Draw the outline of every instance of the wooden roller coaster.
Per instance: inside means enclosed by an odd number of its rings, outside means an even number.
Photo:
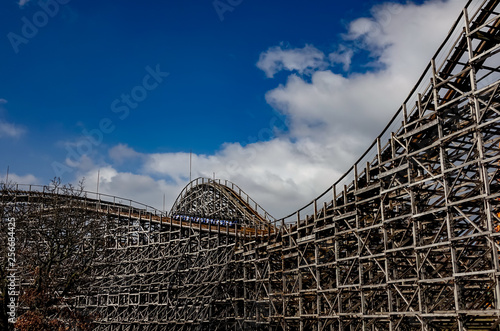
[[[188,184],[167,215],[150,207],[90,193],[80,195],[78,208],[91,209],[106,218],[109,241],[104,251],[99,275],[87,294],[72,298],[71,303],[76,309],[96,313],[99,330],[498,330],[500,323],[500,146],[500,57],[500,27],[499,0],[469,2],[411,92],[384,130],[353,166],[321,196],[291,215],[277,220],[272,217],[235,184],[225,181],[199,178]],[[2,191],[0,206],[29,204],[44,209],[44,199],[57,192],[46,192],[43,188],[12,187]]]

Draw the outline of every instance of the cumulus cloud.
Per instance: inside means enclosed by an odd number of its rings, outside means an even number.
[[[0,118],[0,138],[6,137],[11,138],[18,138],[24,134],[26,133],[26,129],[21,126],[8,122],[4,119]],[[3,116],[7,113],[3,105],[7,104],[9,102],[5,99],[0,97],[0,117],[5,117]]]
[[[318,187],[303,185],[307,182],[314,182],[318,176],[332,181],[341,174],[332,169],[327,158],[323,154],[321,148],[312,142],[305,140],[293,143],[284,138],[261,143],[255,143],[243,147],[238,143],[226,144],[220,152],[213,155],[192,155],[192,178],[203,177],[212,178],[214,173],[217,178],[234,182],[272,214],[278,216],[292,212],[296,206],[304,204],[317,194]],[[149,204],[159,209],[163,209],[163,195],[165,195],[168,210],[170,209],[177,196],[189,181],[190,153],[166,153],[146,154],[138,153],[127,146],[127,152],[130,156],[129,161],[142,161],[142,169],[136,173],[120,171],[118,164],[106,164],[78,170],[77,178],[85,177],[86,189],[96,192],[98,171],[99,171],[99,192],[124,197]],[[110,150],[122,149],[124,145],[119,145]],[[299,162],[302,166],[298,167]]]
[[[346,40],[354,41],[354,45],[360,48],[364,48],[370,51],[377,61],[384,65],[386,70],[394,74],[399,72],[410,77],[416,82],[416,77],[424,68],[443,40],[465,4],[460,1],[448,1],[436,0],[426,2],[421,5],[410,3],[403,5],[387,3],[375,6],[372,10],[372,17],[359,18],[350,23],[348,32],[345,36]]]
[[[3,121],[0,120],[0,138],[4,137],[17,138],[18,138],[23,135],[26,131],[25,129],[14,124]]]
[[[9,173],[8,178],[7,180],[6,175],[4,176],[0,179],[0,183],[5,183],[6,179],[9,184],[27,184],[36,185],[41,183],[41,182],[38,178],[31,174],[23,175],[18,175],[14,173]]]
[[[120,164],[127,160],[128,159],[133,159],[141,155],[135,151],[127,145],[125,144],[119,144],[109,150],[109,155],[112,160]]]
[[[265,52],[261,54],[258,62],[257,63],[257,67],[264,71],[267,77],[271,78],[278,72],[282,70],[292,71],[296,71],[301,74],[310,72],[319,68],[324,68],[327,66],[324,53],[309,44],[304,47],[295,49],[284,49],[283,46],[275,46],[270,48]]]
[[[459,1],[444,2],[434,1],[421,5],[409,4],[404,6],[387,4],[378,6],[372,10],[373,16],[368,18],[360,18],[351,23],[345,37],[345,43],[339,46],[340,52],[330,54],[330,59],[335,62],[341,62],[345,65],[350,64],[355,49],[362,49],[370,53],[377,63],[376,69],[360,73],[352,73],[346,77],[329,70],[319,70],[314,72],[309,80],[293,74],[289,76],[287,82],[268,92],[266,96],[267,101],[277,110],[286,115],[290,123],[290,135],[298,139],[307,137],[318,143],[323,143],[325,148],[348,149],[352,155],[360,155],[364,145],[366,148],[381,130],[395,112],[415,83],[459,13],[462,5]]]
[[[136,174],[129,172],[121,172],[110,165],[89,170],[86,172],[78,172],[79,178],[85,178],[85,190],[92,192],[96,192],[98,190],[100,194],[107,194],[121,198],[116,202],[123,203],[128,203],[129,199],[155,208],[159,210],[163,210],[163,195],[165,195],[167,203],[166,210],[170,209],[173,202],[182,189],[183,185],[178,185],[168,184],[163,180],[158,180],[148,175],[140,174]],[[99,186],[96,185],[99,180]]]
[[[370,144],[397,110],[436,50],[464,5],[459,1],[443,1],[435,0],[419,5],[410,3],[405,5],[384,4],[374,7],[371,16],[357,19],[350,23],[341,43],[330,48],[338,50],[326,58],[325,53],[311,45],[295,49],[275,45],[262,53],[257,65],[270,78],[283,69],[291,72],[286,80],[266,94],[266,100],[277,111],[286,116],[288,131],[279,133],[271,140],[242,146],[238,143],[227,143],[216,153],[209,155],[192,155],[193,176],[216,177],[233,181],[276,217],[280,217],[301,207],[312,200],[336,180]],[[168,209],[189,179],[189,153],[163,153],[147,154],[139,153],[126,145],[119,145],[109,151],[110,164],[100,165],[101,173],[100,191],[124,196],[161,208],[164,193]],[[342,65],[347,71],[360,52],[367,52],[373,63],[363,71],[341,75],[334,72],[328,62]],[[138,162],[140,167],[137,173],[121,171],[119,166],[124,160]],[[80,171],[94,184],[97,179],[97,165]]]
[[[329,54],[329,58],[333,65],[334,64],[341,64],[343,65],[343,69],[344,71],[348,71],[350,67],[353,55],[354,55],[354,50],[343,45],[340,45],[338,51]]]

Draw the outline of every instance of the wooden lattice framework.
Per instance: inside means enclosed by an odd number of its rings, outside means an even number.
[[[500,96],[499,85],[500,18],[497,0],[469,3],[416,85],[386,128],[347,173],[318,198],[292,215],[276,221],[233,183],[199,178],[183,189],[169,216],[144,205],[135,205],[100,195],[82,198],[82,208],[94,209],[106,217],[106,234],[108,241],[97,280],[87,295],[74,298],[75,307],[99,313],[98,328],[102,330],[437,330],[498,330],[500,322],[500,219],[497,214],[500,210]],[[4,191],[1,202],[41,204],[46,193],[41,189],[18,188]],[[203,222],[199,219],[235,221],[231,224],[214,221]]]

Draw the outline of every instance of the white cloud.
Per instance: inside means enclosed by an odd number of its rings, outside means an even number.
[[[343,68],[344,72],[349,70],[354,53],[353,49],[347,47],[343,45],[340,45],[338,50],[335,52],[329,54],[329,58],[333,65],[334,64],[343,64]]]
[[[1,177],[0,180],[1,183],[5,183],[6,179],[9,184],[25,184],[36,185],[41,183],[41,182],[38,178],[31,174],[23,175],[18,175],[14,173],[9,173],[8,178],[7,180],[6,175],[6,174]]]
[[[120,197],[123,201],[116,201],[122,203],[127,203],[128,199],[154,207],[160,210],[163,210],[163,194],[166,194],[166,201],[168,201],[167,210],[171,208],[171,206],[177,195],[181,190],[183,186],[179,185],[166,184],[165,180],[156,180],[147,175],[134,174],[129,172],[119,172],[111,166],[107,165],[108,166],[88,170],[87,172],[78,172],[79,178],[85,177],[85,190],[93,192],[97,192],[98,173],[99,175],[99,193]]]
[[[417,77],[423,70],[443,40],[465,4],[464,2],[456,0],[445,1],[441,0],[428,1],[421,5],[410,3],[402,5],[388,3],[376,6],[372,10],[373,17],[354,20],[349,26],[349,30],[346,36],[346,40],[353,40],[358,47],[365,48],[369,50],[385,68],[389,73],[410,76],[415,83]]]
[[[388,5],[377,6],[373,10],[373,17],[357,19],[350,24],[345,44],[339,46],[339,50],[347,54],[343,64],[349,64],[355,47],[371,52],[376,70],[370,70],[364,73],[353,73],[346,77],[327,70],[313,72],[310,81],[296,75],[290,75],[286,83],[268,92],[266,98],[271,105],[288,117],[291,136],[297,139],[309,138],[328,149],[348,151],[347,158],[350,162],[365,149],[382,129],[399,107],[438,47],[458,15],[463,4],[458,1],[434,1],[419,5],[409,4],[404,6]],[[337,158],[333,159],[337,168],[343,163]],[[333,60],[339,60],[339,53],[334,53]]]
[[[271,78],[280,70],[297,71],[290,74],[286,82],[267,93],[266,101],[287,117],[289,130],[269,141],[250,144],[243,147],[238,143],[226,144],[214,155],[193,155],[193,178],[200,176],[211,177],[214,171],[217,177],[233,181],[274,216],[281,217],[303,206],[325,190],[342,174],[369,145],[397,110],[414,84],[460,12],[463,3],[459,1],[428,1],[421,5],[383,5],[373,8],[372,17],[357,19],[350,24],[343,43],[332,48],[339,50],[328,57],[330,61],[344,65],[346,69],[354,61],[358,51],[368,51],[373,59],[371,70],[342,76],[327,69],[324,53],[311,45],[296,49],[285,49],[281,46],[272,47],[262,54],[257,65]],[[161,208],[164,193],[168,209],[189,179],[189,153],[168,153],[142,154],[125,145],[119,145],[108,152],[113,163],[101,167],[100,191],[131,198]],[[139,162],[142,166],[138,174],[119,171],[119,164],[125,160]],[[89,183],[97,183],[97,166],[90,165],[78,173],[86,176]],[[306,81],[298,74],[311,74]]]
[[[318,193],[316,185],[308,186],[303,184],[317,179],[317,175],[332,181],[341,174],[333,170],[319,147],[310,141],[305,140],[292,144],[288,139],[276,139],[262,143],[257,143],[242,147],[239,143],[228,144],[216,155],[192,155],[192,178],[203,177],[212,177],[214,172],[217,178],[230,180],[239,186],[269,212],[277,216],[293,212],[294,208],[309,201]],[[142,154],[127,148],[134,156],[129,160],[141,160],[143,167],[140,174],[119,171],[117,165],[105,165],[97,166],[78,172],[77,178],[86,177],[86,190],[96,191],[98,168],[100,173],[99,192],[128,198],[151,205],[159,209],[163,208],[163,194],[165,194],[168,209],[170,209],[177,196],[189,181],[189,153],[174,153]],[[319,188],[324,189],[324,185]]]
[[[120,164],[127,160],[128,159],[132,159],[137,157],[141,155],[135,151],[127,145],[125,144],[119,144],[109,150],[109,155],[112,160]]]
[[[22,7],[31,0],[19,0],[19,6]]]
[[[324,68],[327,66],[324,53],[309,44],[300,49],[285,49],[281,46],[270,47],[266,52],[262,53],[257,63],[257,67],[264,71],[269,78],[271,78],[278,72],[282,70],[293,71],[297,71],[301,74],[306,73],[319,68]]]
[[[4,121],[0,121],[0,138],[4,137],[17,138],[18,138],[26,132],[26,130],[25,129],[10,123]]]

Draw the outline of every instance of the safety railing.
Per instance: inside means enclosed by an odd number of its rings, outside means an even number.
[[[142,213],[147,213],[159,216],[166,216],[166,213],[159,210],[151,206],[129,199],[102,193],[93,192],[84,190],[66,188],[64,187],[57,187],[49,185],[41,185],[19,184],[15,183],[11,184],[0,183],[0,191],[3,190],[31,193],[48,194],[65,195],[71,192],[76,196],[74,197],[84,200],[93,201],[97,203],[108,204],[118,207],[127,208],[131,210],[136,210]]]

